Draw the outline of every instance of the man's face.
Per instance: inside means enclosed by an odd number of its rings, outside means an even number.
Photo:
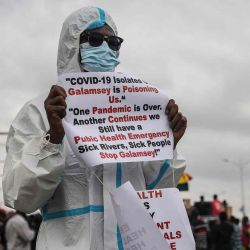
[[[103,25],[105,26],[95,29],[89,30],[84,31],[80,36],[80,53],[79,51],[80,58],[80,62],[84,71],[103,72],[114,71],[115,67],[119,64],[119,60],[117,59],[119,55],[119,50],[123,39],[119,37],[115,36],[115,34],[111,27],[107,25]]]

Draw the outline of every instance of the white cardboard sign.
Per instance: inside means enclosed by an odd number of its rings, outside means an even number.
[[[195,250],[195,243],[190,225],[188,218],[187,213],[182,200],[178,188],[168,188],[166,189],[161,189],[149,190],[141,191],[137,192],[138,195],[145,207],[155,222],[158,228],[161,232],[164,237],[169,244],[171,250]]]
[[[129,181],[115,190],[111,195],[112,200],[114,209],[117,219],[120,230],[124,250],[135,250],[139,249],[148,250],[170,250],[170,248],[167,241],[165,241],[159,230],[139,199],[135,191]]]
[[[59,76],[59,85],[63,87],[67,93],[67,113],[63,122],[66,135],[70,145],[77,157],[83,160],[87,165],[92,166],[106,163],[117,162],[126,162],[147,161],[169,159],[173,159],[173,136],[172,131],[169,126],[165,110],[169,99],[159,89],[144,82],[140,79],[123,73],[98,72],[94,73],[87,72],[85,73],[70,73]]]

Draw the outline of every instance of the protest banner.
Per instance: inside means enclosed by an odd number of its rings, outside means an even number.
[[[114,209],[119,227],[122,240],[122,245],[124,250],[142,250],[140,249],[149,250],[170,250],[169,244],[164,238],[158,229],[155,223],[152,219],[147,211],[142,204],[130,182],[127,182],[121,186],[111,193],[111,198]]]
[[[72,149],[78,158],[82,159],[87,165],[92,166],[106,163],[117,162],[126,162],[147,161],[169,159],[173,159],[173,136],[172,131],[169,126],[167,117],[165,111],[168,101],[168,97],[155,87],[144,82],[140,79],[123,73],[99,72],[95,73],[89,72],[84,73],[69,73],[59,76],[59,85],[63,87],[67,93],[67,114],[63,121],[64,126],[67,138]]]
[[[164,237],[169,244],[171,250],[195,250],[195,243],[189,221],[186,210],[185,208],[178,189],[176,188],[169,188],[165,189],[160,189],[140,191],[137,192],[139,198],[140,198],[146,209],[154,221]]]

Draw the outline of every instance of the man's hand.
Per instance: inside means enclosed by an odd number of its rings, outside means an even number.
[[[178,112],[178,106],[172,98],[168,103],[166,109],[166,114],[167,114],[170,126],[173,131],[174,141],[174,148],[175,148],[178,142],[182,137],[184,134],[187,127],[187,121],[186,117],[181,114],[183,113]]]
[[[66,104],[65,99],[67,95],[65,90],[61,87],[56,85],[53,85],[51,89],[49,94],[44,103],[44,105],[47,115],[48,120],[50,127],[48,134],[50,134],[50,142],[56,144],[57,144],[61,143],[65,134],[64,129],[62,123],[62,119],[65,117],[66,113],[66,109],[67,105]]]

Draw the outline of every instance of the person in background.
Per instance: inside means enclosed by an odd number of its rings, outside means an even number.
[[[242,245],[244,250],[250,250],[250,229],[249,218],[246,216],[245,215],[242,219]]]
[[[7,250],[31,250],[31,242],[35,235],[34,231],[30,228],[27,220],[25,214],[19,211],[18,210],[15,214],[10,217],[6,223],[5,228],[5,236],[7,244]]]
[[[213,220],[209,220],[208,223],[208,250],[214,250],[215,243],[213,241],[213,237],[215,229],[219,223],[219,221],[214,219]]]
[[[194,237],[196,244],[196,250],[207,250],[207,244],[208,238],[207,240],[208,233],[208,229],[206,224],[202,219],[199,213],[196,213],[195,219],[193,220],[191,225]]]
[[[218,196],[215,194],[214,193],[213,200],[211,203],[211,212],[212,216],[216,216],[216,217],[220,215],[220,214],[224,209],[222,202],[218,200]]]
[[[200,201],[195,203],[195,205],[199,211],[200,215],[205,216],[211,215],[211,210],[209,202],[205,202],[204,196],[200,196]]]
[[[212,235],[214,247],[214,250],[232,250],[232,236],[234,231],[233,226],[229,222],[227,218],[227,214],[225,212],[221,212],[219,215],[220,223],[214,227],[213,235]]]
[[[233,226],[234,230],[232,237],[232,240],[233,250],[242,250],[241,233],[239,225],[239,219],[235,218],[237,217],[231,216],[230,220]]]
[[[224,201],[223,199],[222,206],[223,211],[227,213],[228,209],[228,203],[225,199]]]

